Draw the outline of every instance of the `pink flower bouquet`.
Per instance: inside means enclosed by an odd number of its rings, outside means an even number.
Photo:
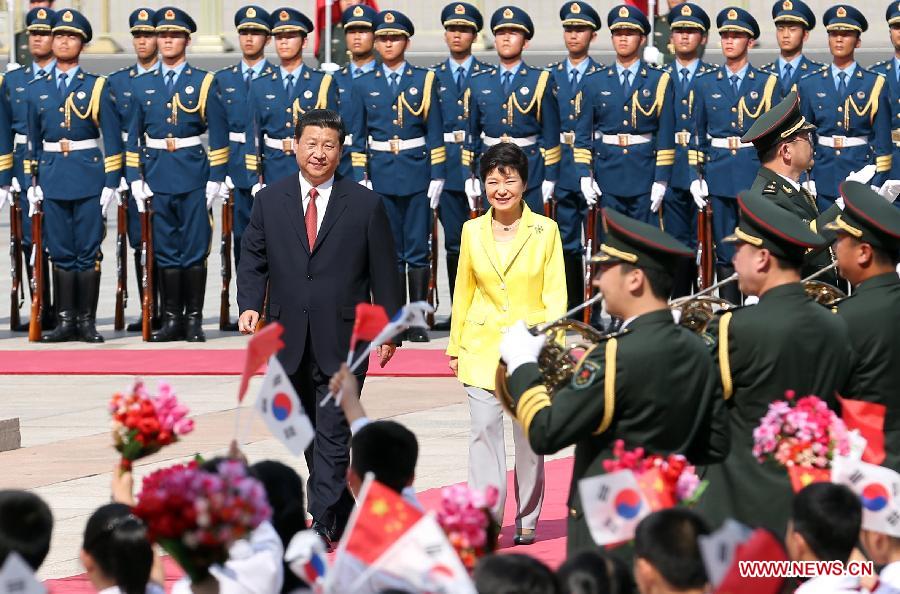
[[[465,567],[471,572],[479,558],[495,549],[499,526],[495,523],[490,510],[497,503],[499,492],[496,487],[492,486],[482,493],[465,485],[454,485],[442,489],[441,507],[437,515],[438,522],[446,534],[450,543],[454,547]]]
[[[658,454],[646,455],[644,449],[639,447],[633,450],[625,450],[624,441],[620,439],[614,442],[613,452],[614,458],[602,461],[604,469],[607,473],[627,469],[633,472],[643,493],[654,511],[678,505],[693,505],[705,490],[708,483],[700,480],[695,468],[683,455],[671,454],[664,456]]]

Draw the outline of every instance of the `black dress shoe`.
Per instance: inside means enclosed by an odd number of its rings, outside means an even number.
[[[318,521],[313,521],[312,530],[321,538],[326,547],[326,551],[330,553],[335,549],[336,545],[333,532]]]
[[[239,329],[237,322],[230,322],[224,326],[225,327],[220,326],[220,331],[227,332],[237,332]]]
[[[137,321],[127,324],[125,328],[126,332],[142,332],[143,326],[142,320],[138,319]]]
[[[449,331],[451,328],[451,323],[452,319],[449,315],[444,321],[437,322],[433,325],[432,329],[436,331]]]
[[[422,328],[416,327],[412,327],[407,330],[407,339],[411,342],[425,343],[430,341],[429,337],[426,330]]]

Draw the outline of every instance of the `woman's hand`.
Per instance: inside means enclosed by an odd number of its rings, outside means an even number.
[[[454,376],[458,376],[458,357],[451,357],[449,361],[449,367],[454,375]]]
[[[134,484],[133,473],[129,470],[123,470],[118,462],[112,471],[111,492],[111,497],[114,502],[122,503],[133,507],[136,503],[133,493]]]

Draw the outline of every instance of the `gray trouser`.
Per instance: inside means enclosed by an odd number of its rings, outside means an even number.
[[[482,490],[493,484],[500,490],[496,507],[492,510],[495,519],[502,524],[507,490],[507,476],[503,410],[499,402],[490,391],[477,387],[466,385],[470,410],[471,424],[469,444],[469,466],[468,483],[471,487]],[[517,530],[535,528],[540,514],[544,492],[544,458],[534,453],[519,423],[513,421],[513,434],[515,446],[515,467],[514,471],[517,508],[515,523]]]

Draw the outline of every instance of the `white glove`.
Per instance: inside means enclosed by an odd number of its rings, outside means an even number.
[[[123,199],[124,193],[129,190],[129,185],[125,177],[121,177],[118,187],[116,189],[116,198],[118,204],[123,204]]]
[[[12,191],[15,193],[21,193],[21,186],[17,177],[13,175],[11,186]]]
[[[136,180],[130,183],[131,189],[131,195],[135,201],[138,212],[141,213],[145,212],[146,208],[146,200],[153,195],[153,194],[148,185],[142,180]]]
[[[205,196],[206,194],[206,205],[207,209],[211,209],[215,203],[216,200],[221,198],[220,194],[223,183],[221,182],[208,181],[206,184]]]
[[[226,176],[224,181],[224,185],[228,190],[232,190],[236,187],[235,186],[231,177],[227,175]]]
[[[37,205],[44,199],[44,195],[42,189],[39,185],[35,185],[28,188],[26,195],[29,205],[29,211],[28,216],[31,217],[34,213]]]
[[[816,184],[814,180],[809,180],[802,185],[809,193],[814,199],[817,195],[817,191]]]
[[[507,370],[510,375],[519,367],[524,364],[537,361],[542,348],[546,340],[546,335],[542,333],[535,335],[531,333],[523,320],[520,320],[513,325],[509,327],[507,332],[503,337],[500,344],[500,355],[507,366]]]
[[[580,180],[580,186],[581,192],[590,208],[597,204],[598,200],[602,193],[597,184],[591,177],[582,177]]]
[[[13,196],[12,192],[10,190],[10,186],[4,186],[0,188],[0,210],[5,207],[7,203],[12,204]]]
[[[706,198],[709,196],[709,192],[707,184],[705,180],[695,180],[691,182],[689,190],[698,209],[702,209],[706,206],[707,202]]]
[[[657,212],[662,204],[665,196],[667,185],[665,182],[653,182],[651,189],[651,212]]]
[[[857,171],[851,172],[845,179],[845,181],[854,181],[865,184],[870,182],[870,181],[874,176],[876,172],[876,164],[870,164]]]
[[[542,182],[541,188],[542,198],[544,204],[548,203],[552,197],[555,188],[556,182],[547,180]]]
[[[643,53],[643,57],[644,61],[656,66],[661,66],[663,63],[663,57],[661,52],[654,46],[648,44],[645,48]]]
[[[360,185],[370,190],[373,190],[373,186],[371,180],[369,179],[363,179],[358,182],[359,184]]]
[[[108,187],[104,187],[101,193],[100,199],[101,211],[102,216],[106,217],[109,206],[114,200],[118,203],[117,196],[117,188]]]
[[[482,186],[480,180],[471,176],[470,178],[466,179],[464,185],[464,191],[467,197],[470,210],[475,210],[482,193]]]
[[[266,184],[261,184],[257,182],[257,183],[252,186],[251,191],[251,196],[254,197],[261,190],[266,187]]]
[[[900,191],[900,180],[891,180],[889,179],[884,182],[881,187],[877,189],[873,186],[873,189],[890,203],[894,203]]]
[[[838,196],[835,200],[835,204],[838,206],[841,211],[843,211],[845,207],[845,203],[843,198],[842,196]]]
[[[430,208],[433,210],[437,209],[439,205],[440,199],[445,183],[445,179],[432,179],[427,190],[427,195],[430,201]]]

